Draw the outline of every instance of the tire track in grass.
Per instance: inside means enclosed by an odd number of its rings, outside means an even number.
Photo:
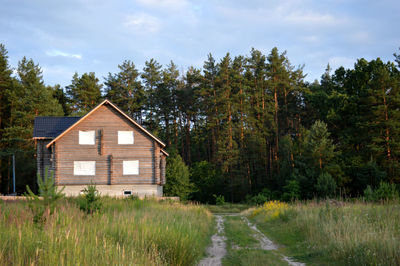
[[[222,215],[215,215],[217,224],[216,227],[217,227],[217,231],[211,238],[212,242],[211,246],[207,248],[207,252],[208,256],[199,262],[198,266],[217,266],[222,265],[222,259],[226,254],[227,253],[225,240],[226,242],[226,238],[224,235],[224,219]]]
[[[278,250],[278,246],[274,243],[268,238],[254,225],[245,217],[243,215],[242,218],[253,231],[255,232],[253,236],[259,241],[262,250]],[[307,264],[294,261],[293,259],[282,254],[280,254],[282,257],[289,265],[294,266],[304,266]]]

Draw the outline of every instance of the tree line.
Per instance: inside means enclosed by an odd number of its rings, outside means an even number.
[[[11,154],[15,152],[18,163],[18,191],[23,192],[26,183],[33,185],[35,172],[34,144],[31,138],[34,117],[50,115],[65,116],[80,116],[92,109],[103,99],[107,98],[166,143],[170,153],[169,164],[180,173],[169,172],[171,182],[166,187],[166,192],[203,202],[214,202],[217,196],[224,196],[227,200],[237,202],[261,192],[271,198],[291,200],[340,195],[352,197],[362,195],[368,185],[375,189],[382,181],[399,185],[400,127],[400,55],[394,54],[394,62],[384,62],[379,58],[370,61],[363,59],[357,60],[352,69],[339,68],[333,71],[329,65],[319,81],[307,82],[302,68],[291,65],[286,53],[274,48],[267,54],[253,48],[248,55],[233,57],[228,53],[218,61],[210,53],[201,68],[190,67],[183,73],[172,61],[164,67],[154,59],[145,62],[144,68],[140,71],[130,59],[122,62],[117,73],[109,73],[102,82],[93,72],[80,74],[75,73],[69,85],[63,88],[59,85],[49,86],[45,84],[40,66],[24,56],[15,69],[9,66],[6,47],[0,44],[0,193],[9,193],[11,176]]]

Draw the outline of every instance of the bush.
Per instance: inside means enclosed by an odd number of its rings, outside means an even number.
[[[39,189],[39,195],[34,194],[28,185],[26,187],[27,192],[24,194],[28,202],[28,205],[31,210],[33,214],[33,219],[35,224],[42,224],[46,221],[45,212],[48,212],[49,215],[53,214],[55,208],[58,200],[64,197],[63,190],[65,189],[58,190],[54,182],[54,173],[52,170],[49,176],[48,166],[45,169],[45,175],[43,180],[38,172],[37,176],[37,180]]]
[[[300,198],[300,185],[298,181],[296,180],[290,180],[284,188],[284,192],[282,196],[282,200],[287,201],[293,201]]]
[[[178,196],[182,200],[186,200],[191,192],[193,191],[193,185],[189,179],[189,170],[183,161],[180,155],[176,154],[174,157],[171,153],[171,158],[167,158],[166,182],[164,187],[164,191],[165,195],[170,196]]]
[[[399,198],[399,194],[396,188],[395,184],[390,184],[386,182],[381,181],[378,188],[374,190],[368,185],[366,189],[364,191],[364,199],[367,201],[380,201],[385,200],[389,201],[391,200],[398,199]]]
[[[336,189],[336,183],[332,176],[328,173],[323,173],[318,177],[317,181],[317,185],[316,183],[315,187],[319,197],[324,198],[328,198],[334,196]]]
[[[270,200],[271,200],[272,197],[270,189],[264,188],[261,192],[253,196],[249,195],[246,196],[246,203],[254,205],[261,205]]]
[[[366,189],[364,191],[364,197],[365,201],[366,201],[370,202],[375,201],[375,195],[373,190],[369,184]]]
[[[213,195],[215,199],[216,205],[223,205],[225,204],[225,200],[223,195],[220,195],[216,196],[218,195]]]
[[[220,174],[216,170],[214,165],[206,161],[201,161],[193,164],[190,170],[190,181],[194,184],[195,188],[191,195],[191,199],[204,203],[211,203],[213,200],[213,194],[217,194],[218,192],[222,190],[221,179]]]
[[[94,212],[98,212],[101,208],[102,207],[101,198],[97,189],[95,185],[91,184],[92,185],[88,185],[88,187],[83,190],[83,196],[78,197],[78,204],[81,210],[86,212],[88,214],[93,214]]]

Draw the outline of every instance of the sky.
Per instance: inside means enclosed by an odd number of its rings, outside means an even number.
[[[45,83],[49,85],[61,84],[63,86],[70,84],[74,73],[94,72],[101,81],[110,73],[118,73],[118,65],[125,60],[132,60],[140,71],[146,62],[153,58],[165,67],[171,60],[184,72],[191,66],[201,68],[209,53],[218,61],[229,52],[232,57],[239,55],[249,55],[251,48],[259,49],[267,56],[273,47],[277,47],[280,52],[286,51],[291,64],[297,67],[304,65],[306,80],[311,82],[320,78],[329,63],[333,70],[341,66],[352,68],[357,59],[362,58],[369,60],[379,57],[385,61],[394,61],[393,53],[399,53],[400,41],[400,1],[396,0],[265,0],[244,1],[226,0],[115,0],[111,1],[95,0],[0,0],[0,43],[3,43],[8,51],[10,65],[15,68],[23,56],[33,59],[42,69]]]

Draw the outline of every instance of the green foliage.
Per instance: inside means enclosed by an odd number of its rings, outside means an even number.
[[[196,162],[191,168],[190,171],[190,181],[194,184],[195,188],[191,196],[192,199],[204,203],[211,203],[213,200],[213,195],[219,192],[221,188],[221,179],[216,170],[214,166],[210,163],[206,161]]]
[[[166,184],[164,187],[164,191],[165,195],[172,196],[178,196],[182,200],[186,200],[190,194],[193,190],[193,186],[189,178],[189,168],[185,164],[182,159],[180,155],[175,155],[171,154],[167,159],[166,174]]]
[[[92,214],[100,211],[102,207],[101,197],[99,192],[94,184],[89,184],[83,191],[83,195],[81,195],[77,198],[78,204],[80,209],[88,214]]]
[[[272,199],[272,194],[270,190],[266,188],[264,188],[261,192],[253,196],[249,195],[246,196],[246,203],[253,205],[261,205],[268,201]]]
[[[66,87],[66,90],[71,110],[74,115],[83,115],[99,104],[99,102],[101,99],[101,94],[102,84],[99,84],[99,79],[96,77],[94,71],[89,73],[85,73],[79,77],[78,73],[75,73],[72,79],[71,84]]]
[[[320,80],[310,83],[305,81],[302,67],[293,67],[286,53],[275,47],[267,54],[253,48],[246,56],[239,55],[234,57],[228,53],[219,61],[209,54],[201,69],[190,67],[182,74],[174,63],[163,66],[154,59],[147,60],[143,69],[139,71],[132,61],[123,61],[118,67],[118,73],[109,74],[103,85],[93,72],[73,76],[70,85],[65,88],[46,86],[39,65],[24,56],[15,68],[14,77],[4,45],[0,44],[0,159],[1,193],[10,193],[11,175],[10,153],[15,153],[17,158],[17,192],[22,192],[26,184],[32,185],[35,170],[34,147],[31,137],[34,117],[56,115],[83,115],[99,103],[104,96],[115,102],[118,106],[166,143],[169,150],[175,148],[189,169],[191,182],[184,181],[175,187],[172,183],[176,175],[171,175],[165,190],[169,195],[180,193],[174,189],[178,187],[183,191],[183,197],[206,203],[215,201],[211,195],[223,195],[229,202],[239,202],[265,188],[270,189],[272,199],[308,199],[317,196],[326,196],[326,177],[322,178],[322,174],[329,174],[336,183],[336,190],[346,196],[359,196],[368,185],[375,189],[382,180],[400,185],[400,131],[398,123],[400,119],[400,86],[399,55],[395,54],[394,62],[384,62],[379,58],[372,60],[358,59],[351,69],[339,68],[333,71],[329,65]],[[298,183],[300,192],[287,186],[293,179]],[[256,195],[260,203],[263,196]]]
[[[213,197],[215,198],[215,204],[221,206],[219,205],[224,205],[226,203],[225,200],[224,196],[222,195],[215,195],[214,193]]]
[[[63,191],[64,189],[63,187],[60,191],[55,185],[54,180],[54,173],[52,170],[50,176],[47,166],[45,169],[45,175],[43,180],[39,174],[37,174],[37,179],[39,190],[39,195],[34,194],[28,185],[26,187],[27,193],[26,191],[25,196],[28,202],[28,205],[32,212],[34,216],[34,222],[39,225],[43,224],[46,220],[45,212],[49,212],[47,216],[53,214],[58,201],[64,197]]]
[[[375,201],[375,195],[373,190],[369,184],[366,189],[365,188],[363,195],[364,193],[364,198],[367,202],[371,202]]]
[[[296,180],[290,180],[284,188],[284,192],[282,196],[282,200],[287,201],[292,201],[296,200],[300,198],[300,186],[298,181]]]
[[[336,182],[333,178],[329,173],[322,173],[318,178],[317,183],[315,186],[317,192],[319,197],[323,198],[327,198],[332,197],[335,195],[337,184],[336,186]]]
[[[378,187],[374,190],[368,185],[366,189],[364,191],[364,199],[367,201],[377,201],[375,202],[382,201],[390,201],[399,199],[399,193],[397,189],[395,184],[391,184],[386,182],[381,181]]]

